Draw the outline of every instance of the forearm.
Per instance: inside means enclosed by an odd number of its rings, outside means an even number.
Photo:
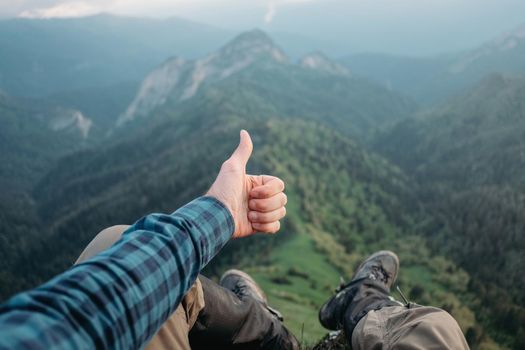
[[[20,294],[0,308],[0,347],[18,348],[138,348],[155,334],[157,330],[176,308],[184,294],[195,280],[199,272],[224,245],[229,239],[234,230],[232,217],[224,206],[212,198],[201,198],[187,205],[171,215],[150,215],[140,220],[123,234],[123,238],[107,251],[82,264],[76,266],[35,290]]]

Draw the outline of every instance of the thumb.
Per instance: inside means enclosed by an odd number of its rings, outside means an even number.
[[[233,160],[239,161],[243,167],[245,167],[251,155],[253,148],[252,140],[249,134],[246,130],[241,130],[240,135],[240,140],[239,144],[237,148],[232,155],[231,158]]]

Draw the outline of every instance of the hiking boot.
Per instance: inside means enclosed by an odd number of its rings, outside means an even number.
[[[234,269],[230,269],[223,274],[220,280],[219,284],[223,287],[230,290],[234,293],[241,299],[243,299],[248,296],[255,299],[263,304],[267,304],[267,298],[265,294],[259,286],[251,276],[244,272],[239,270]]]
[[[223,274],[220,280],[219,284],[223,287],[230,290],[240,298],[238,299],[252,298],[262,304],[267,310],[281,321],[283,321],[283,318],[280,312],[272,308],[268,305],[267,298],[264,292],[251,276],[242,271],[234,269],[230,269]]]
[[[392,285],[396,280],[399,269],[399,260],[396,254],[390,251],[379,251],[369,256],[357,269],[351,281],[347,285],[342,284],[336,291],[336,294],[329,299],[321,308],[319,314],[320,323],[327,329],[335,330],[342,329],[343,317],[359,288],[365,281],[370,282],[384,290],[386,300]]]

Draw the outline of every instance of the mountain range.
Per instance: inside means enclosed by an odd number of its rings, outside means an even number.
[[[92,93],[94,88],[107,90],[108,88],[119,89],[125,83],[140,82],[146,74],[162,62],[176,55],[190,60],[202,57],[216,50],[235,36],[237,32],[175,17],[164,19],[126,17],[106,14],[75,18],[30,19],[26,18],[0,19],[0,45],[3,49],[0,58],[0,89],[14,96],[37,97],[46,97],[50,95],[58,95],[73,90],[83,94]],[[290,54],[296,57],[316,48],[319,41],[293,33],[278,32],[274,34],[278,42],[286,46]]]
[[[523,184],[521,173],[524,170],[525,79],[517,74],[520,69],[514,45],[491,60],[486,72],[465,66],[455,73],[472,80],[459,90],[455,76],[441,75],[447,93],[454,96],[443,103],[421,108],[427,103],[395,84],[384,86],[348,63],[313,52],[295,60],[260,29],[241,34],[214,51],[188,57],[182,55],[160,60],[135,82],[120,81],[121,90],[99,81],[100,88],[82,96],[87,86],[66,90],[50,88],[51,96],[13,97],[15,89],[0,96],[0,121],[9,127],[0,130],[0,248],[5,259],[0,264],[0,295],[4,298],[19,290],[32,287],[67,268],[97,232],[110,225],[131,223],[148,212],[169,212],[206,191],[221,163],[235,146],[239,129],[249,129],[256,147],[248,169],[254,173],[273,173],[287,181],[288,215],[279,235],[231,242],[204,272],[211,277],[217,277],[225,268],[240,267],[252,273],[267,292],[270,302],[284,313],[287,323],[306,343],[313,343],[326,333],[317,322],[317,309],[339,283],[339,276],[350,278],[353,270],[370,251],[390,248],[401,256],[400,286],[413,301],[446,308],[459,322],[472,349],[522,348],[525,337],[525,301],[520,291],[525,285],[521,272],[523,268]],[[422,88],[428,87],[421,76],[433,71],[421,62],[421,75],[413,65],[413,83],[421,79]],[[483,67],[486,54],[468,62]],[[477,85],[472,77],[487,74]],[[435,72],[443,72],[441,62],[435,63]],[[501,62],[515,62],[514,71]],[[39,78],[27,86],[44,84]]]
[[[416,104],[409,99],[397,93],[365,80],[352,77],[346,68],[318,53],[306,54],[295,64],[285,54],[266,34],[259,30],[254,30],[241,35],[217,51],[199,60],[187,62],[179,58],[171,59],[150,73],[142,83],[138,93],[126,111],[118,118],[117,127],[140,117],[154,118],[165,111],[171,111],[183,102],[192,98],[197,101],[211,99],[221,99],[222,103],[221,108],[229,108],[232,114],[239,113],[241,106],[261,106],[252,110],[253,117],[267,118],[281,113],[284,118],[297,117],[313,119],[340,129],[359,138],[364,138],[374,130],[373,125],[381,125],[393,122],[416,111]],[[191,110],[199,107],[191,106]]]
[[[525,69],[525,24],[488,42],[474,49],[457,53],[450,53],[433,57],[408,57],[374,54],[360,54],[342,58],[341,62],[358,75],[371,79],[393,89],[404,93],[416,100],[420,104],[428,106],[443,103],[448,99],[473,87],[481,80],[491,73],[521,74]]]

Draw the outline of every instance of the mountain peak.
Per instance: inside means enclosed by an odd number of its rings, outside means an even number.
[[[256,28],[251,30],[243,32],[235,37],[231,42],[231,43],[247,41],[248,42],[263,42],[268,43],[273,45],[273,41],[269,35],[261,29]]]
[[[524,23],[513,32],[514,35],[519,38],[525,38],[525,23]]]
[[[217,52],[211,54],[204,58],[193,61],[186,61],[180,58],[173,58],[158,67],[145,78],[138,93],[124,114],[120,116],[117,122],[118,127],[132,120],[137,116],[145,116],[152,112],[155,108],[165,103],[169,100],[176,102],[187,100],[195,95],[203,84],[216,82],[224,79],[252,65],[261,63],[265,64],[269,62],[278,64],[287,62],[287,57],[266,33],[258,29],[242,33],[225,45]]]
[[[491,56],[505,55],[514,52],[522,52],[525,47],[525,24],[516,29],[506,33],[486,43],[480,47],[474,50],[469,52],[463,56],[456,62],[450,66],[449,73],[456,74],[463,72],[476,62]]]
[[[220,54],[226,58],[237,58],[240,56],[267,56],[278,62],[284,62],[288,60],[284,53],[265,32],[259,29],[254,29],[240,34],[229,42],[220,50]]]
[[[525,24],[521,26],[510,32],[508,32],[498,37],[485,45],[484,48],[488,50],[499,51],[506,51],[514,49],[520,45],[525,41]]]
[[[299,62],[299,65],[304,68],[316,70],[321,71],[332,74],[339,75],[350,75],[350,71],[345,67],[333,61],[321,52],[317,51],[308,54],[302,57]]]
[[[512,39],[512,38],[520,40],[525,39],[525,23],[521,25],[512,30],[502,34],[487,44],[496,44],[506,40]]]

